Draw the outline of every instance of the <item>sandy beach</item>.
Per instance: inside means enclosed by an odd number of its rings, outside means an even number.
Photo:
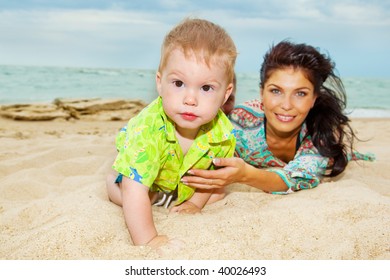
[[[288,195],[270,195],[244,185],[234,184],[229,186],[226,198],[212,205],[206,206],[200,215],[185,215],[169,214],[165,208],[153,207],[155,223],[159,233],[183,240],[186,246],[179,251],[171,251],[162,256],[146,246],[133,246],[123,218],[122,209],[108,201],[104,180],[116,154],[114,142],[116,132],[128,121],[115,116],[114,121],[91,115],[87,118],[56,118],[46,121],[13,120],[7,117],[0,117],[0,259],[6,260],[101,259],[196,259],[243,260],[252,259],[283,260],[298,259],[311,260],[348,259],[353,260],[390,259],[390,149],[388,145],[390,137],[390,119],[353,119],[352,125],[361,139],[368,140],[357,144],[358,151],[375,153],[377,158],[375,162],[352,162],[341,176],[323,183],[317,188]]]

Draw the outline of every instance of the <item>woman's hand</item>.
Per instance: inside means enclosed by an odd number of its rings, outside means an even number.
[[[192,176],[185,176],[180,180],[185,184],[196,188],[203,189],[207,189],[220,188],[224,187],[229,184],[237,182],[242,182],[245,174],[246,163],[240,158],[233,157],[233,158],[217,158],[213,160],[214,165],[219,168],[215,170],[208,170],[192,169],[187,172]]]

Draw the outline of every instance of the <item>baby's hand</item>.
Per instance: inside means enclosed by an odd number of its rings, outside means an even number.
[[[147,243],[147,246],[152,247],[150,248],[156,249],[167,244],[169,240],[167,236],[165,235],[156,235],[152,240]]]
[[[171,208],[170,212],[172,213],[172,212],[188,214],[193,214],[200,213],[201,211],[201,209],[190,201],[186,201],[184,202],[178,206],[175,206]]]
[[[164,235],[158,235],[147,244],[149,246],[155,250],[160,257],[168,256],[174,252],[176,252],[184,248],[185,243],[181,240],[177,239],[168,239],[168,237]]]
[[[166,257],[175,256],[175,252],[177,252],[184,248],[185,246],[185,242],[181,240],[177,239],[169,239],[167,243],[164,245],[156,249],[157,252],[160,257]]]

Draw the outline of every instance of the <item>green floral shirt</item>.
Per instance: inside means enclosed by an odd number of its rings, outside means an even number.
[[[148,187],[153,191],[169,192],[178,188],[178,205],[188,199],[194,194],[195,189],[182,183],[180,179],[190,169],[213,169],[212,160],[216,157],[233,157],[236,141],[233,132],[233,127],[228,118],[220,110],[215,119],[201,127],[195,140],[185,156],[184,156],[175,134],[175,127],[173,121],[168,118],[163,110],[161,97],[158,97],[136,116],[129,121],[126,127],[121,130],[117,136],[116,143],[118,154],[113,166],[116,171]]]

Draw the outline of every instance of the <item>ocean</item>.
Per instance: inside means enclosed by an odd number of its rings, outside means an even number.
[[[141,99],[148,103],[154,99],[157,95],[155,88],[155,70],[148,70],[105,68],[95,68],[15,66],[0,65],[0,104],[15,104],[28,103],[51,102],[56,98],[114,98]],[[383,117],[390,118],[390,78],[359,78],[345,77],[343,81],[348,96],[347,105],[347,113],[352,117]],[[253,73],[237,73],[237,85],[236,104],[259,97],[259,73]]]

